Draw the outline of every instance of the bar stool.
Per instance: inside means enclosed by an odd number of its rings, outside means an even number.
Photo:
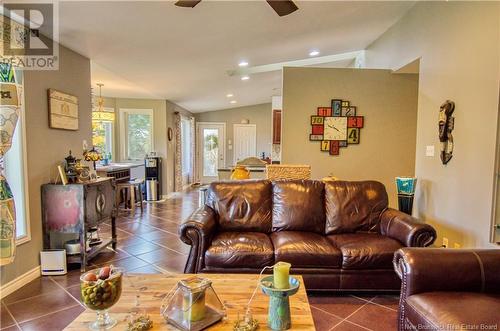
[[[119,208],[121,201],[123,191],[124,193],[124,208],[120,210],[130,211],[135,214],[135,209],[138,203],[140,205],[141,213],[142,215],[143,211],[143,198],[142,187],[144,183],[144,179],[136,179],[123,183],[118,183],[117,188],[116,203],[119,210]]]

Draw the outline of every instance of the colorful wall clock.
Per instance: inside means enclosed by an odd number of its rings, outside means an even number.
[[[309,137],[310,141],[320,141],[320,151],[327,152],[331,155],[339,155],[340,148],[344,148],[351,144],[359,144],[360,140],[360,130],[364,125],[364,117],[356,114],[357,108],[348,101],[334,98],[331,102],[331,107],[318,107],[316,115],[312,115],[310,120],[311,128],[311,133]]]

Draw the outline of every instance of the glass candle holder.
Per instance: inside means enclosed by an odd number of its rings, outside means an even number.
[[[207,279],[198,277],[194,277],[179,281],[176,288],[167,295],[162,304],[161,313],[167,322],[182,330],[191,331],[201,330],[221,320],[225,315],[224,307],[212,287],[211,281]]]

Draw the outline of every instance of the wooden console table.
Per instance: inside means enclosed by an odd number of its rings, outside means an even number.
[[[57,184],[42,184],[42,218],[45,249],[62,249],[67,241],[74,239],[79,239],[80,245],[80,254],[67,256],[67,263],[81,263],[81,271],[84,271],[88,261],[109,245],[116,249],[117,238],[116,233],[115,214],[116,210],[115,205],[116,186],[113,178],[99,178],[99,179],[83,183],[63,185]],[[87,248],[88,230],[97,227],[107,221],[111,221],[111,238],[102,238],[102,243]]]

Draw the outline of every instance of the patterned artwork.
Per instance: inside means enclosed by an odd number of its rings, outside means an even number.
[[[312,115],[310,120],[311,128],[311,132],[309,137],[310,141],[320,141],[320,151],[327,152],[331,155],[340,155],[340,148],[346,148],[350,144],[359,144],[360,138],[360,130],[364,125],[364,117],[356,115],[357,108],[351,105],[350,101],[338,99],[331,99],[331,107],[318,107],[316,115]]]
[[[0,66],[0,82],[15,83],[14,69],[13,68],[11,64],[5,63],[1,63]]]
[[[0,265],[4,265],[10,263],[14,260],[15,252],[15,237],[16,233],[15,222],[15,207],[13,195],[8,183],[4,177],[0,174]]]
[[[3,157],[11,148],[13,138],[21,110],[22,96],[22,83],[16,81],[16,77],[22,77],[21,71],[16,73],[14,69],[10,64],[4,63],[0,63],[0,160],[0,266],[14,262],[16,243],[15,245],[16,231],[16,216],[14,198],[8,183],[4,175],[4,162]]]
[[[15,76],[13,67],[7,63],[0,63],[0,156],[3,156],[11,147],[13,137],[20,113],[21,107],[22,86],[16,83],[16,76],[21,76],[20,72]]]
[[[11,148],[13,137],[15,130],[19,117],[19,107],[7,106],[2,105],[0,108],[0,156],[2,156]]]

